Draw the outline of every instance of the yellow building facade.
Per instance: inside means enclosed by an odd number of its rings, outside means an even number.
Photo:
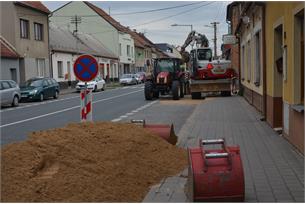
[[[265,2],[265,45],[266,55],[265,59],[266,79],[266,118],[268,123],[274,128],[282,128],[283,134],[300,152],[304,153],[304,67],[304,2]]]

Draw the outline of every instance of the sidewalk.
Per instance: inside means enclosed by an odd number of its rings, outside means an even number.
[[[253,107],[248,104],[242,97],[216,97],[198,105],[179,133],[179,138],[178,145],[185,148],[194,146],[198,146],[199,138],[207,139],[222,138],[226,139],[227,144],[240,145],[242,159],[245,177],[245,202],[304,202],[304,157],[295,151],[293,147],[283,138],[276,133],[264,122],[260,121],[260,116]],[[187,179],[185,178],[186,172],[178,176],[169,178],[164,181],[158,186],[153,187],[146,197],[143,202],[186,202],[187,200],[183,188]]]
[[[63,95],[72,93],[76,93],[76,89],[75,87],[71,87],[69,88],[64,88],[60,89],[60,94]],[[117,88],[122,87],[119,83],[107,83],[106,85],[106,89],[113,89]]]

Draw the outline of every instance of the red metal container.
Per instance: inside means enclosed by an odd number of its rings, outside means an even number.
[[[200,147],[196,148],[188,149],[189,167],[189,198],[194,201],[213,202],[240,202],[244,201],[245,192],[244,183],[244,176],[239,147],[226,147],[224,139],[218,139],[216,140],[200,140]],[[219,145],[219,144],[223,145],[221,149],[206,150],[203,145]]]
[[[175,145],[177,142],[177,137],[175,134],[173,124],[169,125],[159,124],[146,124],[145,120],[131,120],[131,123],[142,124],[145,129],[147,129],[152,132],[156,134],[160,137],[162,138],[171,144]]]

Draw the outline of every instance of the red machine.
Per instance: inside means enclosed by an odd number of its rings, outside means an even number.
[[[189,165],[189,196],[193,201],[210,202],[240,202],[244,201],[245,194],[244,181],[244,176],[239,147],[227,147],[225,143],[224,139],[218,139],[214,140],[200,140],[200,147],[196,148],[188,149]],[[221,145],[222,149],[205,150],[204,145]]]
[[[150,131],[154,133],[165,140],[171,144],[175,145],[177,142],[177,137],[175,134],[173,124],[169,125],[159,124],[147,124],[146,125],[145,120],[131,120],[131,123],[142,124],[144,128],[149,130]]]

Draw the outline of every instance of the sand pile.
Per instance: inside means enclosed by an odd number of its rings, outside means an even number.
[[[150,186],[160,182],[162,178],[177,174],[185,168],[187,164],[186,151],[170,144],[139,126],[132,124],[124,124],[103,122],[98,123],[72,124],[62,128],[32,133],[29,139],[23,142],[4,146],[1,150],[1,202],[141,202],[148,191]]]

